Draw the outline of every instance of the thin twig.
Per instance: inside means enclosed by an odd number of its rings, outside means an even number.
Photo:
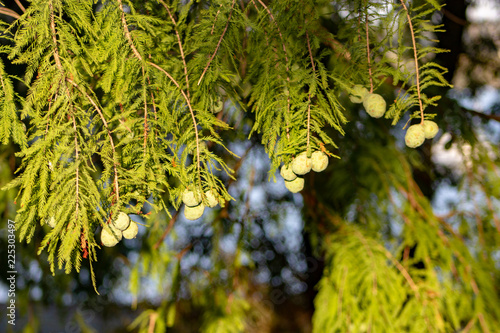
[[[154,333],[155,329],[156,322],[159,316],[157,312],[151,312],[149,316],[149,320],[148,333]]]
[[[267,7],[263,1],[259,0],[258,0],[261,5],[265,8],[272,20],[276,27],[281,41],[285,59],[286,63],[285,65],[287,74],[287,79],[288,83],[290,81],[289,74],[289,68],[287,52],[285,42],[284,44],[284,39],[278,24],[277,23],[272,13],[268,7]]]
[[[482,313],[481,312],[476,316],[478,316],[481,328],[482,328],[483,332],[487,333],[491,332],[490,331]]]
[[[290,98],[288,88],[287,86],[288,95],[287,96],[287,115],[291,114],[290,113]],[[272,47],[273,51],[274,51],[276,63],[275,67],[278,68],[279,63],[278,62],[278,55],[276,49],[276,47]],[[290,139],[289,128],[289,123],[287,119],[286,122],[286,135],[288,140]],[[266,31],[264,31],[265,41],[266,39],[266,45],[268,48],[270,47],[269,40],[268,36]],[[257,11],[258,11],[258,7],[257,6],[253,0],[251,0]],[[278,77],[280,77],[279,74]]]
[[[143,137],[144,135],[143,148],[143,153],[144,159],[146,154],[147,140],[148,131],[147,114],[148,116],[147,109],[147,97],[146,88],[145,86],[143,90],[144,106],[144,132]],[[142,71],[143,77],[145,77],[144,68],[144,66],[142,66]]]
[[[308,101],[307,124],[307,150],[309,153],[310,149],[310,128],[311,108],[311,101],[310,94],[308,94]],[[308,49],[314,77],[316,76],[315,66],[311,48],[309,36],[307,30],[306,32],[306,36]]]
[[[346,265],[343,270],[343,274],[342,283],[339,289],[339,293],[337,303],[338,303],[338,307],[337,316],[340,318],[342,314],[342,308],[343,294],[346,282],[346,280],[348,272],[348,268]]]
[[[367,251],[369,256],[371,259],[369,260],[372,267],[373,278],[372,281],[372,294],[375,295],[377,294],[377,274],[375,266],[375,261],[373,260],[374,256],[373,252],[370,248],[368,243],[366,239],[363,235],[362,233],[355,229],[355,232],[363,245]]]
[[[466,26],[470,25],[468,21],[464,19],[459,17],[452,13],[448,10],[444,8],[442,8],[441,11],[443,14],[445,16],[453,22],[459,25]]]
[[[74,133],[75,137],[74,139],[75,143],[75,160],[76,164],[75,177],[76,177],[75,181],[76,201],[75,214],[76,220],[78,219],[79,209],[79,152],[78,137],[76,123],[74,115],[74,108],[72,107],[73,112],[72,112],[71,116],[72,120]]]
[[[74,113],[74,108],[71,104],[72,113],[71,111],[71,117],[74,131],[75,153],[76,170],[75,171],[75,190],[76,194],[75,211],[75,220],[78,220],[79,208],[79,152],[78,135]],[[52,0],[49,5],[50,11],[50,25],[52,34],[52,38],[54,43],[54,57],[57,67],[65,76],[64,71],[59,55],[57,41],[57,33],[56,29],[53,9],[53,5]],[[69,91],[65,90],[68,96],[68,100],[71,102]],[[49,110],[50,106],[51,102],[49,102]],[[48,123],[47,127],[46,131],[48,131]]]
[[[476,320],[476,316],[474,316],[467,324],[464,328],[463,327],[462,333],[467,333],[472,329],[474,325]]]
[[[264,7],[270,16],[277,29],[278,32],[281,40],[285,58],[286,62],[286,68],[287,74],[289,71],[288,64],[288,60],[286,48],[282,34],[280,29],[272,13],[262,0],[258,0],[260,4]],[[288,82],[289,81],[289,77],[287,77]]]
[[[11,17],[15,19],[19,19],[20,17],[20,15],[14,11],[10,9],[6,8],[0,8],[0,14],[6,15]]]
[[[473,110],[467,109],[463,107],[461,109],[466,112],[479,117],[489,120],[494,120],[498,122],[500,122],[500,116],[487,114]]]
[[[310,94],[308,94],[308,101],[307,120],[307,140],[306,147],[308,154],[310,150],[310,127],[311,109],[311,103]]]
[[[391,260],[396,267],[407,281],[411,288],[414,292],[417,299],[421,298],[420,297],[419,291],[417,286],[408,272],[401,264],[398,260],[396,260],[390,252],[382,246],[380,246],[380,248],[385,254],[388,259]]]
[[[369,37],[369,33],[368,14],[368,10],[365,15],[365,22],[366,38],[367,58],[369,75],[370,85],[370,93],[373,93],[373,81],[372,77],[371,60],[370,52]]]
[[[414,32],[413,27],[408,9],[405,4],[403,0],[400,0],[400,1],[406,12],[407,17],[410,29],[412,39],[414,55],[415,66],[416,76],[417,91],[419,104],[420,108],[421,118],[421,124],[423,124],[424,120],[424,114],[422,101],[421,96],[420,81],[419,74],[418,59],[417,50]]]
[[[151,95],[152,101],[153,110],[155,121],[155,125],[154,127],[155,131],[154,130],[155,137],[155,141],[158,136],[157,123],[157,113],[155,100],[154,96],[153,91],[151,91]],[[149,86],[151,83],[149,77],[149,76],[147,78]]]
[[[63,69],[60,59],[57,45],[57,41],[55,25],[54,13],[53,9],[53,5],[52,0],[49,4],[50,12],[50,25],[52,34],[52,38],[54,43],[55,50],[54,48],[54,57],[56,64],[56,65],[62,73]]]
[[[191,114],[193,122],[195,133],[196,142],[197,158],[197,163],[198,177],[200,177],[200,156],[199,141],[199,137],[196,119],[195,116],[194,111],[192,108],[190,100],[187,96],[186,94],[181,88],[177,81],[165,70],[159,66],[154,63],[148,61],[147,64],[148,64],[156,68],[164,73],[174,84],[180,91],[184,98],[187,104]],[[200,181],[201,183],[201,178]]]
[[[322,43],[328,46],[333,50],[340,54],[343,58],[347,60],[351,60],[351,54],[349,51],[342,43],[335,39],[331,36],[329,31],[323,26],[320,26],[316,28],[318,30],[313,31],[316,36],[320,37]]]
[[[186,101],[192,117],[195,133],[196,142],[197,160],[197,165],[198,177],[201,184],[200,167],[200,159],[199,138],[197,124],[194,112],[191,105],[190,98],[186,94],[181,88],[177,81],[167,72],[159,66],[149,61],[147,61],[148,64],[158,69],[164,73],[176,86],[180,91]],[[125,34],[134,53],[137,58],[142,61],[143,59],[135,47],[127,27],[122,4],[121,0],[116,0],[119,2],[120,8],[122,12],[122,23],[124,27]]]
[[[180,261],[187,252],[193,247],[193,243],[191,243],[189,244],[178,253],[175,255],[178,260]]]
[[[142,61],[143,59],[133,43],[131,35],[126,22],[125,13],[123,9],[123,5],[121,0],[117,0],[119,7],[121,11],[121,19],[125,35],[131,47],[134,54],[138,59]]]
[[[134,44],[129,30],[128,29],[127,22],[125,17],[125,13],[123,9],[123,5],[121,0],[117,0],[121,11],[121,19],[123,27],[124,33],[133,52],[135,56],[141,62],[143,58],[136,48]],[[146,91],[144,88],[144,132],[143,137],[144,135],[143,150],[143,156],[147,155],[146,154],[147,138],[148,129],[147,118],[147,106]],[[145,78],[145,70],[142,64],[142,74]]]
[[[286,46],[284,42],[284,39],[278,24],[277,23],[274,17],[274,16],[270,10],[265,4],[262,0],[258,0],[259,2],[264,8],[267,12],[277,29],[281,42],[284,54],[285,60],[285,67],[287,75],[287,84],[289,85],[290,82],[288,58],[287,53]],[[290,98],[288,94],[287,101],[287,112],[289,115],[290,111]],[[286,134],[288,139],[290,139],[289,132],[289,126],[287,122]],[[256,5],[253,0],[251,0],[254,5],[258,12],[258,9]]]
[[[66,76],[66,81],[70,83],[78,89],[79,89],[81,93],[85,95],[90,102],[98,113],[104,126],[105,126],[112,150],[113,154],[114,181],[115,192],[116,202],[119,203],[119,193],[118,178],[118,174],[116,166],[117,164],[116,159],[116,152],[115,147],[108,124],[104,117],[103,113],[99,107],[89,94],[82,90],[80,86],[72,80]]]
[[[312,49],[311,49],[309,36],[307,30],[306,32],[306,36],[308,49],[311,63],[314,74],[315,72],[315,66],[313,57],[312,53]]]
[[[204,69],[202,74],[197,84],[200,85],[201,81],[203,78],[211,63],[217,52],[219,48],[223,38],[228,28],[229,23],[231,19],[233,9],[235,2],[235,0],[233,0],[227,22],[222,34],[221,35],[218,42],[216,47],[205,68]]]
[[[213,35],[214,30],[218,15],[219,15],[220,11],[220,9],[219,9],[216,14],[214,20],[213,25],[211,31],[211,35]],[[222,4],[220,4],[220,7],[222,7]]]
[[[169,222],[168,226],[167,227],[162,235],[154,245],[153,248],[153,250],[157,250],[161,244],[171,231],[178,217],[180,210],[179,208]]]
[[[23,6],[19,0],[15,0],[15,1],[18,6],[22,11],[23,13],[27,11],[26,10],[24,6]]]
[[[186,89],[187,95],[190,99],[190,92],[187,65],[181,41],[180,35],[177,28],[177,24],[170,10],[163,0],[159,0],[160,2],[164,7],[166,9],[173,24],[174,28],[177,38],[181,56],[183,62],[186,84]]]

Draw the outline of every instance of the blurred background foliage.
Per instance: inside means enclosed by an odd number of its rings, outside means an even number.
[[[191,223],[174,211],[153,215],[146,221],[132,215],[133,220],[144,224],[137,238],[100,251],[94,264],[100,297],[93,291],[88,270],[84,264],[80,273],[50,275],[46,256],[35,254],[48,226],[38,228],[31,244],[17,244],[17,299],[18,322],[14,331],[33,332],[122,332],[128,329],[134,332],[192,332],[371,332],[386,326],[385,332],[495,332],[500,326],[500,241],[500,155],[500,7],[493,1],[446,0],[444,9],[429,17],[434,24],[444,24],[444,32],[439,33],[439,46],[451,52],[436,55],[435,61],[448,69],[447,78],[455,88],[433,88],[443,97],[432,111],[441,130],[437,137],[415,150],[406,149],[403,142],[405,118],[393,128],[388,120],[368,118],[360,107],[349,102],[348,96],[341,96],[349,122],[344,137],[332,130],[330,134],[340,148],[325,172],[307,175],[306,188],[299,194],[288,193],[281,181],[269,181],[269,160],[256,135],[247,140],[253,121],[252,115],[226,101],[222,118],[235,129],[221,133],[223,140],[242,159],[217,151],[236,172],[237,181],[221,176],[234,200],[224,207],[210,210],[199,220]],[[18,148],[11,143],[0,147],[0,188],[12,179],[20,162],[14,155]],[[14,190],[0,192],[0,222],[2,226],[15,217]],[[325,29],[335,34],[343,24],[343,17],[334,11],[322,22]],[[393,98],[394,87],[388,82],[380,88],[386,100]],[[6,258],[6,235],[4,227],[0,239],[0,258]],[[21,75],[24,68],[12,66],[5,69],[12,75]],[[20,12],[14,1],[4,1],[5,7]],[[0,273],[2,284],[6,279],[6,268]],[[4,283],[0,288],[3,298],[7,287]],[[380,309],[392,309],[390,313],[381,314]],[[23,95],[23,86],[15,87]],[[3,315],[0,322],[7,327]]]

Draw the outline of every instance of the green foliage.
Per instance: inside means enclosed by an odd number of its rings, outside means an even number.
[[[478,223],[461,215],[463,233],[434,214],[427,198],[420,192],[410,173],[422,167],[415,152],[403,155],[379,120],[367,120],[355,113],[346,98],[356,84],[381,93],[389,107],[384,117],[396,125],[404,118],[433,119],[440,96],[432,94],[437,88],[450,86],[443,76],[446,69],[431,59],[440,52],[435,39],[441,27],[431,25],[430,16],[442,6],[434,0],[412,7],[390,1],[234,1],[150,1],[32,0],[22,16],[9,25],[1,23],[8,42],[0,49],[10,63],[0,62],[0,142],[17,145],[20,164],[16,177],[2,189],[18,189],[16,225],[21,240],[39,242],[38,255],[46,252],[52,275],[56,269],[79,272],[87,258],[93,285],[98,288],[92,265],[101,249],[98,234],[120,211],[138,216],[148,229],[141,243],[140,258],[130,268],[129,286],[137,306],[146,276],[156,282],[159,291],[168,290],[161,303],[141,313],[128,328],[144,332],[163,332],[173,326],[179,312],[178,300],[183,276],[181,259],[190,246],[176,253],[163,242],[177,219],[185,189],[201,193],[203,203],[208,204],[204,192],[212,190],[223,208],[211,224],[211,240],[216,244],[231,227],[226,224],[229,186],[236,178],[227,156],[238,157],[224,139],[225,133],[242,131],[231,127],[241,110],[250,136],[259,139],[270,159],[269,178],[303,152],[322,151],[333,157],[351,156],[330,164],[336,174],[323,184],[331,194],[322,199],[329,206],[326,223],[307,227],[320,243],[314,250],[326,253],[326,268],[318,286],[313,322],[314,332],[454,332],[477,321],[471,332],[500,326],[499,297],[490,271],[496,271],[494,256],[498,248],[498,218],[493,208],[499,199],[498,161],[489,156],[497,148],[476,146],[469,171],[484,198],[479,207],[490,214],[488,223],[481,224],[478,234],[469,228]],[[244,332],[249,325],[252,306],[242,286],[214,276],[224,268],[237,280],[244,251],[251,252],[243,239],[252,229],[242,223],[233,263],[226,264],[223,251],[214,246],[209,255],[217,271],[208,276],[213,288],[197,274],[191,278],[205,287],[201,291],[188,284],[191,293],[200,296],[196,306],[204,309],[202,332]],[[38,232],[52,217],[57,224],[38,240]],[[7,74],[12,64],[24,67],[23,78]],[[376,140],[362,130],[354,131],[349,123],[369,127]],[[342,18],[334,29],[327,28],[332,13]],[[401,230],[399,237],[381,231],[398,226]],[[27,93],[16,92],[15,82],[27,88]],[[479,238],[478,250],[467,244]],[[245,202],[245,219],[250,208]]]

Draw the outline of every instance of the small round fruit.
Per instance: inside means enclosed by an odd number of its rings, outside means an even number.
[[[368,90],[364,87],[360,85],[355,85],[351,91],[351,96],[350,94],[349,98],[352,103],[362,103],[366,96],[369,94]]]
[[[370,116],[375,118],[379,118],[383,116],[386,110],[386,103],[382,96],[377,94],[368,94],[365,98],[363,102],[363,105],[366,111]]]
[[[195,220],[199,218],[203,215],[205,207],[206,206],[202,203],[198,204],[200,205],[194,207],[186,206],[184,208],[184,215],[186,219],[191,220]]]
[[[54,216],[52,216],[46,220],[46,222],[51,228],[55,228],[56,224],[56,220],[55,220]]]
[[[280,170],[280,174],[285,180],[290,181],[294,180],[297,176],[292,170],[291,164],[290,164],[287,166],[283,165]]]
[[[405,143],[408,147],[413,148],[415,148],[419,146],[425,141],[425,137],[424,128],[421,124],[417,124],[409,127],[405,135]]]
[[[213,190],[208,190],[205,192],[206,200],[207,198],[208,207],[210,207],[212,208],[218,205],[219,202],[218,201],[216,196],[215,195]]]
[[[195,196],[195,192],[187,189],[183,192],[182,198],[183,202],[186,206],[193,207],[199,205],[201,201],[201,197],[199,193],[197,194],[199,195]]]
[[[132,221],[131,221],[129,226],[128,227],[128,228],[123,231],[123,237],[127,239],[131,239],[135,238],[138,232],[138,226],[136,222]]]
[[[126,213],[122,212],[120,212],[117,217],[113,222],[113,224],[117,229],[121,231],[126,230],[130,223],[130,219],[129,217]]]
[[[312,166],[312,170],[316,172],[320,172],[326,169],[328,165],[329,159],[328,161],[328,156],[324,153],[320,151],[314,151],[311,156]]]
[[[430,139],[434,138],[437,133],[438,133],[439,129],[438,125],[433,121],[428,120],[424,120],[423,125],[424,132],[425,136],[426,139]]]
[[[312,162],[311,159],[307,157],[307,153],[306,152],[302,152],[293,160],[292,165],[292,171],[297,175],[303,175],[308,173],[311,169],[312,165],[311,166]]]
[[[122,232],[116,229],[112,229],[108,227],[104,227],[101,233],[101,241],[104,246],[111,247],[116,245],[122,238]]]
[[[298,177],[291,181],[286,181],[285,179],[285,185],[288,190],[293,193],[296,193],[300,191],[304,188],[304,178],[300,177]]]

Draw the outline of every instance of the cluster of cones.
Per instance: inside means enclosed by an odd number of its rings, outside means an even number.
[[[312,153],[310,159],[305,151],[295,157],[291,163],[287,165],[283,165],[280,170],[280,174],[284,179],[286,188],[293,193],[296,193],[302,190],[304,186],[304,180],[303,176],[312,170],[318,172],[325,170],[328,165],[328,156],[324,153],[320,151],[316,151]]]
[[[101,233],[101,240],[102,244],[108,247],[115,246],[122,238],[131,239],[135,238],[138,232],[138,226],[136,222],[130,220],[129,216],[125,212],[120,212],[114,220],[110,223],[105,225]]]
[[[202,201],[201,192],[197,190],[197,192],[187,189],[183,192],[182,199],[185,206],[184,211],[184,215],[186,219],[191,220],[195,220],[201,217],[204,213],[205,205]],[[213,190],[208,190],[204,193],[207,205],[212,208],[219,204],[219,202]]]
[[[349,98],[354,103],[362,103],[366,111],[371,117],[378,118],[382,117],[385,113],[386,109],[386,103],[382,96],[370,92],[364,87],[360,85],[355,85],[351,91]],[[411,148],[415,148],[421,145],[427,139],[432,139],[437,133],[440,130],[435,122],[428,120],[424,120],[423,123],[410,126],[405,135],[405,144]]]

